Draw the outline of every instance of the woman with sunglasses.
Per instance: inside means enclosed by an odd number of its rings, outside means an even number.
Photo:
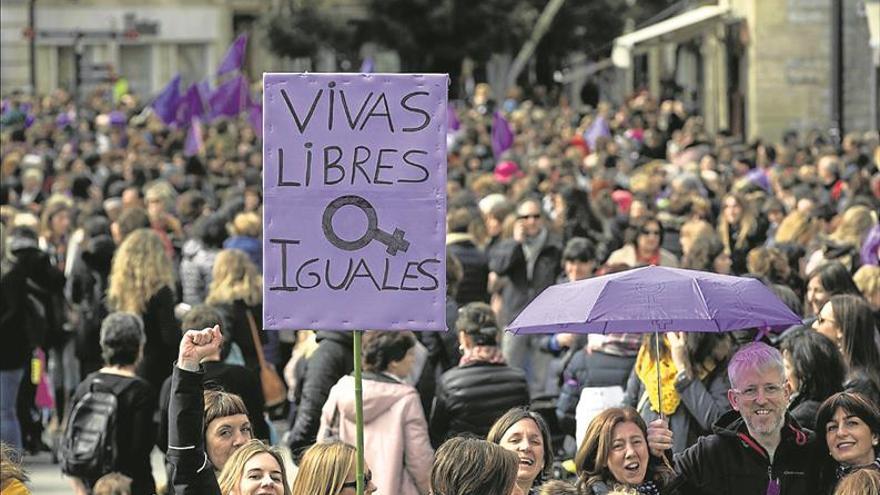
[[[623,264],[633,267],[649,265],[655,265],[671,267],[678,267],[678,259],[670,252],[662,248],[664,230],[660,221],[654,218],[648,218],[633,227],[629,233],[630,241],[625,245],[612,253],[607,261],[608,265]]]

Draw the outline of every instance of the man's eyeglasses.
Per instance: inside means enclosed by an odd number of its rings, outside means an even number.
[[[357,485],[357,480],[349,482],[342,483],[342,488],[351,488],[356,489]],[[368,485],[372,478],[372,474],[369,470],[364,476],[364,486]]]
[[[763,389],[764,398],[773,399],[779,398],[784,392],[784,385],[772,384],[770,385],[764,385],[763,387],[753,386],[748,387],[743,390],[734,389],[734,392],[743,397],[749,400],[757,399],[759,394],[759,390]]]
[[[537,220],[541,218],[541,214],[527,214],[523,215],[518,215],[518,220],[523,220],[530,219]]]

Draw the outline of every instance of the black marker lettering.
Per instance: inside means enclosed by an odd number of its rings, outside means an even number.
[[[325,265],[325,280],[328,286],[329,287],[334,290],[340,290],[344,288],[347,283],[352,270],[353,260],[349,258],[348,268],[342,281],[338,285],[334,285],[331,280],[330,273],[330,268],[331,260],[327,259]]]
[[[306,289],[311,289],[317,286],[321,283],[321,278],[316,272],[312,271],[306,273],[306,275],[314,278],[314,282],[312,285],[308,285],[304,284],[301,278],[302,271],[309,265],[315,262],[319,261],[319,258],[312,258],[303,263],[297,271],[296,274],[296,281],[299,288]]]
[[[390,270],[390,259],[386,257],[384,260],[384,271],[381,290],[401,290],[397,287],[387,285],[388,277]]]
[[[352,165],[351,178],[351,185],[354,185],[355,181],[356,172],[360,172],[368,184],[370,183],[370,177],[367,172],[362,166],[364,164],[370,159],[371,153],[370,149],[365,146],[357,146],[354,151],[354,157]],[[360,150],[366,151],[366,156],[362,160],[358,158]]]
[[[351,130],[355,130],[366,108],[374,93],[370,92],[367,97],[363,102],[354,121],[351,120],[351,115],[344,91],[340,90],[340,95],[346,116],[347,120]]]
[[[387,99],[383,92],[376,101],[365,118],[359,130],[363,131],[366,125],[372,117],[379,117],[383,116],[386,117],[387,123],[391,133],[395,132],[391,116],[390,110],[388,106]],[[378,107],[381,102],[384,107],[384,113],[375,113],[376,108]]]
[[[335,82],[331,81],[328,85],[330,89],[329,107],[328,118],[328,130],[333,131],[334,106],[335,96],[335,91],[332,89],[336,86]]]
[[[278,148],[277,152],[278,156],[278,162],[277,185],[278,187],[287,186],[301,186],[300,182],[292,181],[283,181],[284,169],[284,161],[283,148]]]
[[[296,245],[300,244],[300,240],[284,239],[269,239],[269,242],[273,244],[281,244],[281,262],[282,282],[282,286],[270,287],[269,291],[288,291],[292,292],[297,290],[297,287],[288,285],[287,280],[287,245]]]
[[[417,132],[429,126],[430,122],[430,114],[422,108],[414,108],[407,105],[409,99],[415,96],[421,95],[428,96],[429,92],[417,91],[404,96],[401,100],[401,106],[408,111],[422,115],[424,120],[418,127],[408,128],[403,128],[402,132]]]
[[[427,168],[409,159],[410,155],[415,154],[428,156],[428,152],[421,150],[410,150],[403,154],[403,162],[410,166],[421,170],[423,177],[416,179],[406,179],[404,178],[398,179],[398,183],[419,183],[426,182],[430,176]]]
[[[391,185],[392,182],[384,180],[380,178],[381,171],[385,169],[391,170],[394,166],[387,165],[383,165],[383,153],[395,153],[399,151],[395,149],[380,149],[378,155],[374,174],[373,183],[381,185]]]
[[[312,153],[311,149],[313,145],[310,141],[304,144],[307,151],[307,163],[306,167],[305,182],[307,188],[310,184],[310,182],[312,163]]]
[[[406,284],[407,279],[418,279],[418,276],[409,274],[410,267],[417,267],[419,264],[419,262],[411,262],[413,261],[407,263],[406,267],[403,274],[400,285],[400,289],[406,291],[415,291],[420,289],[413,287],[407,287]]]
[[[332,145],[324,148],[323,156],[324,154],[324,185],[334,185],[342,181],[345,175],[344,168],[338,164],[342,157],[342,149],[338,146]],[[340,174],[339,179],[332,182],[328,181],[328,170],[331,168],[338,170]],[[335,151],[336,155],[331,162],[330,153],[331,151]]]
[[[435,290],[439,287],[439,283],[436,277],[431,273],[423,269],[423,265],[430,263],[434,263],[439,264],[441,260],[435,259],[426,259],[418,264],[418,271],[422,274],[429,278],[433,281],[433,285],[426,287],[421,287],[420,290],[426,291]]]
[[[280,91],[300,133],[304,133],[313,115],[318,102],[320,99],[324,89],[318,91],[312,103],[304,122],[301,122],[285,89],[281,89]]]
[[[369,278],[375,287],[377,291],[381,290],[370,269],[365,260],[361,258],[358,263],[356,269],[355,267],[354,273],[350,276],[349,281],[345,289],[347,291],[351,286],[355,278],[362,277]],[[365,273],[361,274],[360,270],[363,266]]]

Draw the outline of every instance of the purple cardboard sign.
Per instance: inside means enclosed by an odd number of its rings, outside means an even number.
[[[263,325],[268,329],[445,331],[445,256],[447,75],[357,74],[296,74],[266,73],[263,80],[264,142],[264,284]]]

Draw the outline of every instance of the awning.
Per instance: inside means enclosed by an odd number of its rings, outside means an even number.
[[[865,2],[865,9],[868,22],[870,37],[870,44],[873,50],[874,64],[876,66],[880,66],[880,0],[870,0]]]
[[[714,5],[700,7],[621,36],[615,39],[612,54],[612,60],[615,66],[623,68],[629,67],[631,60],[631,53],[634,46],[640,43],[673,34],[689,28],[695,28],[699,25],[708,21],[713,20],[729,12],[730,8]]]

